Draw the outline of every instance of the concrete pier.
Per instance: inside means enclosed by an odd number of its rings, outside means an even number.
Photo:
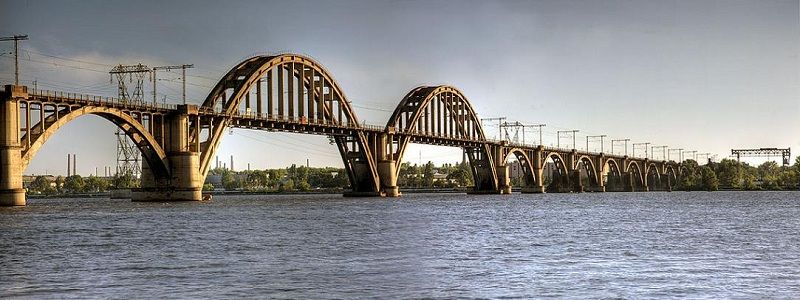
[[[19,206],[26,205],[26,197],[22,182],[22,174],[23,170],[21,154],[21,149],[19,133],[19,99],[23,99],[27,98],[27,88],[23,86],[18,86],[6,85],[0,105],[0,206]]]

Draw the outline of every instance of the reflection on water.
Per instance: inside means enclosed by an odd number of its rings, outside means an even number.
[[[211,202],[181,203],[134,203],[124,200],[94,199],[31,199],[28,207],[0,208],[0,297],[168,297],[209,298],[251,296],[297,298],[418,297],[522,297],[541,296],[645,298],[652,297],[792,297],[800,294],[800,209],[798,192],[677,192],[657,193],[556,194],[496,196],[448,194],[408,194],[396,199],[344,198],[338,195],[218,196]]]

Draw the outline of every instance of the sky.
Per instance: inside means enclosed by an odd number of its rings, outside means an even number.
[[[556,131],[577,129],[577,149],[586,148],[585,136],[605,134],[604,152],[610,152],[610,139],[631,139],[631,143],[648,143],[728,157],[731,148],[790,147],[800,155],[800,7],[796,1],[292,1],[0,1],[0,35],[29,34],[30,40],[21,43],[21,84],[45,89],[114,96],[117,92],[107,73],[113,65],[141,63],[151,66],[194,64],[187,77],[189,103],[201,103],[218,79],[241,60],[256,54],[292,52],[311,56],[331,72],[354,107],[360,121],[383,126],[400,99],[415,86],[449,84],[462,90],[481,118],[502,117],[527,124],[544,123],[544,145],[558,145]],[[309,162],[313,166],[342,166],[336,147],[320,136],[237,130],[228,132],[217,153],[223,162],[235,157],[235,168],[273,168]],[[77,154],[79,174],[87,175],[116,164],[114,126],[100,117],[86,116],[71,122],[50,139],[33,160],[24,174],[66,174],[66,154]],[[444,163],[462,160],[458,148],[415,146],[407,150],[404,161]],[[180,103],[180,73],[159,72],[158,101]],[[0,84],[13,84],[12,42],[0,42]],[[490,139],[498,135],[497,124],[484,124]],[[538,142],[538,131],[531,129],[525,133],[528,142]],[[592,141],[588,150],[599,151],[600,143]],[[561,145],[572,145],[572,138],[561,138]],[[149,100],[153,89],[148,83],[144,88]]]

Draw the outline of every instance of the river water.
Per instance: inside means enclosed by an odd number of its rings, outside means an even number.
[[[800,298],[800,192],[655,192],[651,193],[604,193],[520,195],[407,194],[400,198],[344,198],[338,195],[219,196],[210,202],[178,203],[135,203],[125,200],[95,199],[30,199],[28,207],[0,208],[0,298],[300,298],[518,298],[547,297],[588,298]]]

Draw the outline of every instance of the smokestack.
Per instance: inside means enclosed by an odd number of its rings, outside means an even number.
[[[310,166],[310,161],[307,157],[307,162],[306,167],[309,168]]]
[[[247,170],[250,171],[250,163],[247,163]]]
[[[67,165],[67,177],[70,177],[71,175],[71,154],[68,154],[67,157],[68,158]]]
[[[234,162],[233,155],[231,155],[230,160],[231,165],[230,170],[233,171],[234,171]]]
[[[95,167],[95,177],[99,176],[98,175],[98,167]]]
[[[219,168],[220,166],[220,161],[218,156],[216,156],[216,168]]]
[[[76,164],[76,154],[73,154],[72,164],[72,175],[77,175]]]

